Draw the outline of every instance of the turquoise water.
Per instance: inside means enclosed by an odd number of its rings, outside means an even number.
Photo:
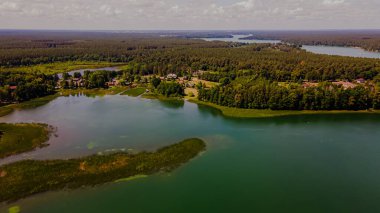
[[[116,95],[95,98],[79,97],[61,97],[44,106],[34,109],[17,111],[5,117],[0,118],[0,122],[44,122],[58,127],[57,133],[58,137],[52,137],[50,146],[18,157],[5,159],[0,162],[4,163],[27,158],[40,159],[68,158],[116,149],[152,150],[191,137],[203,138],[207,144],[207,151],[187,164],[168,174],[159,174],[126,182],[110,183],[97,187],[66,191],[50,192],[34,196],[9,205],[0,206],[0,212],[6,212],[9,207],[19,205],[22,212],[35,213],[70,212],[248,212],[380,212],[380,139],[380,116],[372,115],[321,115],[258,119],[233,119],[222,117],[218,111],[191,103],[172,103]]]

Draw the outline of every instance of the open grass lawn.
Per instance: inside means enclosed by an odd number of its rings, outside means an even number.
[[[30,66],[26,66],[7,68],[0,68],[0,71],[14,71],[35,72],[39,72],[47,74],[55,74],[72,71],[74,70],[85,69],[92,69],[99,68],[117,66],[121,66],[125,64],[120,63],[102,62],[74,61],[70,61],[68,62],[59,62],[44,64]]]
[[[36,148],[46,146],[46,142],[48,141],[50,132],[49,131],[48,125],[44,124],[12,124],[0,123],[0,158],[8,157],[8,156],[17,154],[33,150]]]

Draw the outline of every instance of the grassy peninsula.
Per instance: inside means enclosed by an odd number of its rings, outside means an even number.
[[[32,124],[34,123],[28,124],[10,124],[0,123],[0,159],[7,157],[11,155],[17,154],[33,150],[36,148],[46,146],[46,143],[49,138],[49,132],[50,134],[49,128],[47,124]]]
[[[67,188],[72,189],[79,188],[83,186],[93,186],[99,184],[110,182],[138,175],[149,175],[161,171],[170,171],[189,161],[206,148],[204,141],[195,138],[185,140],[176,144],[165,147],[151,153],[143,152],[137,154],[119,153],[108,155],[95,155],[77,159],[36,161],[32,160],[22,161],[0,167],[0,202],[13,201],[35,194],[48,191]]]
[[[324,114],[358,114],[362,113],[369,114],[380,114],[380,110],[361,110],[357,111],[341,110],[333,110],[329,111],[321,110],[320,111],[314,110],[280,110],[258,109],[250,109],[234,108],[222,106],[208,102],[199,101],[195,99],[189,99],[188,101],[196,104],[214,108],[220,111],[223,115],[227,117],[238,118],[262,118],[277,117],[286,116],[301,115]]]
[[[5,105],[5,106],[0,107],[0,117],[7,115],[13,112],[14,110],[19,109],[29,109],[34,108],[45,105],[59,96],[58,94],[54,94],[56,95],[51,95],[39,98],[37,98],[27,101],[16,104]]]

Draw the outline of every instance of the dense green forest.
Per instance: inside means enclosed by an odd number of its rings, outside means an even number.
[[[42,73],[34,73],[34,74],[22,72],[0,72],[0,100],[3,102],[24,101],[39,97],[41,97],[55,93],[55,87],[57,80],[54,76],[50,75],[46,75]]]
[[[240,78],[239,80],[225,86],[217,86],[210,89],[206,89],[202,87],[199,88],[199,100],[211,102],[219,105],[231,107],[254,109],[290,110],[364,110],[372,108],[380,109],[380,93],[371,92],[370,89],[363,86],[358,86],[354,88],[350,88],[346,89],[341,86],[334,85],[329,82],[322,83],[315,87],[305,88],[297,84],[288,85],[286,86],[280,85],[276,82],[261,79],[243,82]]]
[[[70,79],[79,77],[83,79],[83,86],[87,88],[106,88],[108,82],[117,77],[124,84],[135,82],[148,81],[144,76],[165,76],[172,73],[182,76],[196,75],[201,79],[221,83],[215,88],[199,87],[200,100],[209,101],[222,105],[245,108],[268,109],[310,109],[314,110],[343,109],[357,110],[362,109],[378,108],[378,97],[380,77],[380,60],[374,59],[344,57],[312,54],[300,49],[297,45],[281,44],[249,44],[218,42],[207,42],[202,40],[167,37],[158,37],[154,35],[142,34],[138,36],[131,34],[82,33],[47,33],[42,36],[37,33],[27,33],[20,35],[8,34],[0,36],[0,65],[4,71],[11,67],[13,71],[21,66],[24,71],[26,66],[62,61],[122,62],[127,64],[120,72],[109,72],[103,71],[87,72],[82,76],[73,76],[63,75],[64,81],[58,81],[57,75],[47,75],[43,73],[31,73],[24,75],[20,72],[2,72],[0,76],[0,90],[1,100],[14,100],[21,101],[54,93],[54,86],[59,82],[63,88],[73,88],[77,86]],[[160,82],[156,79],[151,79],[157,93],[168,96],[183,96],[183,85],[167,82]],[[330,83],[336,81],[353,82],[360,77],[366,82],[353,88],[346,88]],[[303,88],[303,82],[320,82],[320,85],[310,88]]]

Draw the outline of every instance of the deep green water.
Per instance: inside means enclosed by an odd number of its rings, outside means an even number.
[[[145,178],[70,191],[51,192],[31,197],[6,206],[0,206],[0,212],[6,212],[9,207],[18,205],[23,212],[31,213],[90,212],[227,212],[335,212],[371,213],[380,211],[380,117],[375,115],[325,115],[301,116],[261,119],[232,119],[223,117],[215,110],[190,103],[178,104],[120,96],[107,96],[98,98],[75,97],[61,97],[44,106],[34,109],[15,112],[5,117],[0,118],[0,122],[45,122],[58,127],[57,136],[52,138],[50,146],[20,157],[38,159],[75,157],[115,149],[151,150],[191,137],[200,137],[207,142],[207,151],[187,164],[169,174],[158,174]],[[21,158],[8,158],[0,162],[4,164]]]

